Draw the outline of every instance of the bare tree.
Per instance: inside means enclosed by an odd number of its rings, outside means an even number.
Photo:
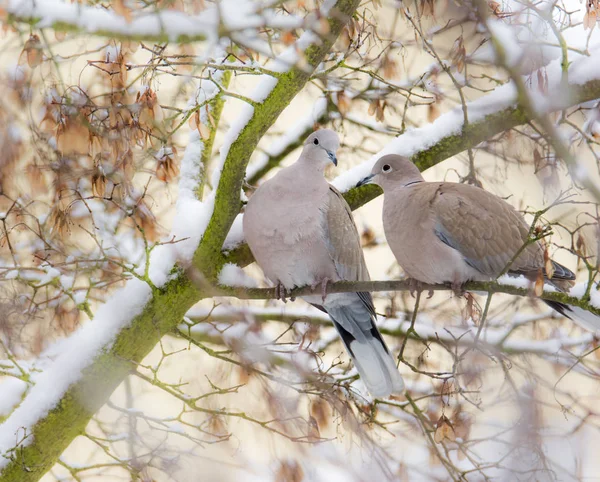
[[[559,301],[600,316],[596,284],[599,219],[600,48],[596,22],[599,2],[544,1],[319,0],[175,0],[68,3],[58,0],[8,0],[0,4],[3,25],[0,116],[0,482],[51,479],[209,480],[243,476],[277,481],[330,480],[334,475],[347,480],[581,480],[599,469],[591,447],[600,437],[598,338],[594,334],[548,311],[539,300]],[[578,283],[566,294],[546,288],[543,281],[503,278],[487,283],[468,283],[462,297],[439,285],[413,295],[386,247],[370,207],[356,212],[369,265],[384,281],[330,284],[329,292],[371,290],[376,297],[380,325],[408,383],[405,394],[373,401],[344,354],[327,317],[300,302],[283,306],[255,268],[240,229],[244,202],[258,184],[295,156],[305,137],[320,125],[340,132],[344,173],[331,180],[355,210],[382,194],[374,185],[354,187],[383,153],[408,155],[428,176],[479,185],[507,199],[531,222],[530,241],[542,240],[547,252],[578,271]],[[293,294],[310,293],[310,287],[298,287]]]

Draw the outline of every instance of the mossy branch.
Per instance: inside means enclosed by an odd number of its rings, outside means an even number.
[[[222,251],[223,242],[242,206],[240,196],[246,169],[249,160],[259,141],[309,79],[316,68],[328,52],[345,24],[359,4],[359,0],[339,0],[333,8],[329,16],[330,32],[320,43],[309,46],[305,52],[306,64],[303,68],[293,67],[279,78],[277,83],[269,95],[268,100],[255,106],[252,118],[245,126],[230,147],[224,163],[214,205],[214,214],[211,218],[200,244],[194,255],[193,262],[194,266],[205,280],[214,281],[225,261]]]
[[[470,123],[460,133],[444,137],[430,147],[419,152],[412,156],[413,162],[423,171],[467,149],[475,146],[505,131],[527,123],[532,120],[524,108],[512,106],[489,115],[479,121]],[[372,184],[350,189],[343,195],[353,211],[382,194],[382,190],[378,186]],[[592,80],[582,84],[571,84],[570,88],[572,93],[569,98],[571,106],[592,100],[600,98],[600,80]],[[253,258],[247,246],[243,244],[227,253],[226,261],[243,266],[253,263]],[[402,135],[395,140],[399,143],[402,139]],[[411,136],[416,136],[415,131],[411,131]]]
[[[58,460],[62,453],[77,436],[83,434],[92,416],[109,398],[112,393],[135,367],[154,347],[163,335],[174,330],[190,307],[203,297],[195,278],[179,269],[163,288],[153,288],[153,295],[141,314],[135,317],[128,326],[122,329],[111,346],[106,346],[93,362],[70,387],[47,416],[37,422],[23,440],[15,438],[16,448],[7,456],[11,459],[0,474],[0,482],[27,482],[39,480]],[[256,107],[253,116],[230,148],[216,195],[213,215],[194,257],[197,272],[205,279],[214,279],[224,261],[221,246],[240,207],[240,193],[247,163],[258,142],[296,94],[300,92],[316,67],[323,59],[358,5],[359,0],[339,0],[333,8],[330,17],[330,34],[317,45],[310,46],[305,53],[309,68],[302,69],[293,68],[279,77],[279,81],[265,101]]]

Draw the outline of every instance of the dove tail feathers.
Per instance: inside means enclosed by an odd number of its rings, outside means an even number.
[[[557,312],[570,319],[584,328],[593,332],[600,331],[600,317],[590,312],[579,307],[549,300],[544,300],[545,303]]]
[[[395,393],[401,393],[404,389],[404,382],[399,372],[395,362],[375,324],[375,317],[370,296],[366,299],[365,294],[352,293],[336,299],[332,302],[326,302],[324,308],[332,320],[344,344],[356,367],[363,382],[372,396],[376,398],[383,398]]]

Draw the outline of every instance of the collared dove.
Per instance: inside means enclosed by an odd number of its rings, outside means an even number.
[[[294,164],[281,170],[271,179],[263,183],[250,198],[243,217],[244,235],[256,261],[270,280],[286,290],[306,285],[325,286],[328,281],[369,281],[369,275],[362,252],[359,235],[349,207],[340,193],[324,179],[324,170],[331,161],[337,166],[335,153],[339,147],[338,136],[333,130],[324,129],[312,133],[306,140],[300,157]],[[329,315],[369,392],[379,398],[404,391],[404,384],[393,358],[375,324],[376,314],[370,292],[330,294],[326,296],[311,295],[302,298]]]
[[[394,154],[381,157],[373,167],[371,175],[360,181],[359,185],[374,182],[384,189],[383,223],[386,239],[399,264],[408,276],[419,282],[431,284],[450,283],[456,288],[467,281],[486,281],[495,279],[504,272],[509,264],[508,274],[525,276],[535,280],[540,272],[554,286],[562,292],[571,286],[576,275],[567,268],[551,260],[553,272],[548,277],[545,269],[544,248],[539,241],[526,245],[530,229],[521,215],[502,199],[480,188],[465,184],[445,182],[426,182],[417,167],[407,158]],[[592,330],[600,329],[600,318],[580,308],[552,301],[544,301],[553,309]]]

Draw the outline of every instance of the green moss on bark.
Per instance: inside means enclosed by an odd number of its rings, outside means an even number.
[[[83,373],[78,382],[71,386],[54,409],[34,426],[26,445],[16,448],[11,461],[0,475],[0,482],[27,482],[39,480],[57,461],[60,456],[77,435],[83,434],[90,419],[131,371],[153,348],[163,335],[175,329],[191,306],[202,298],[202,292],[191,276],[180,271],[163,289],[154,289],[153,296],[140,315],[134,318],[129,326],[121,330],[111,347],[106,348]],[[341,31],[343,26],[359,4],[359,0],[339,0],[332,13],[330,23],[330,35],[317,46],[310,47],[306,53],[310,68],[303,70],[295,68],[281,76],[278,83],[266,100],[255,108],[254,115],[232,145],[226,160],[216,196],[214,213],[194,257],[195,272],[198,278],[214,281],[225,259],[221,251],[222,244],[240,208],[240,193],[247,163],[260,139],[294,97],[304,86],[315,68],[322,60]]]

